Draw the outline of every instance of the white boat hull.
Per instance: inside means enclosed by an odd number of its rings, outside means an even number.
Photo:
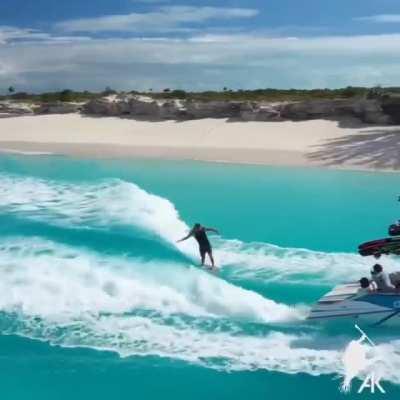
[[[309,320],[318,321],[326,321],[349,320],[355,323],[374,324],[396,324],[400,325],[400,293],[393,292],[389,293],[384,293],[358,294],[358,284],[347,284],[338,286],[321,298],[318,302],[312,309],[308,317]]]

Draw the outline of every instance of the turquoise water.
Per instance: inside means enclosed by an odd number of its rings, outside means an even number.
[[[351,326],[326,327],[307,323],[304,318],[310,305],[335,284],[357,278],[368,273],[372,261],[355,255],[357,243],[385,236],[387,227],[400,213],[397,197],[400,180],[397,174],[387,174],[180,162],[77,160],[60,157],[35,157],[1,156],[0,161],[0,222],[2,227],[0,246],[0,375],[2,379],[2,399],[122,398],[228,399],[306,396],[310,399],[334,399],[344,397],[339,391],[342,352],[349,341],[359,337]],[[387,399],[400,398],[400,361],[398,332],[384,327],[368,331],[386,354],[387,367],[384,385]],[[197,248],[191,240],[177,246],[176,242],[195,221],[218,228],[221,236],[211,236],[220,272],[212,274],[197,268]],[[352,393],[345,398],[373,398],[378,395],[355,394],[360,382],[356,380]],[[388,269],[400,268],[400,262],[393,257],[383,261]]]

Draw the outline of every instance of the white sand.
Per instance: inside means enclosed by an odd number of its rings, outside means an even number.
[[[63,115],[31,116],[0,119],[0,150],[5,151],[19,151],[35,154],[51,152],[71,155],[109,157],[144,157],[174,159],[191,159],[277,165],[321,165],[346,168],[400,169],[400,157],[396,145],[400,136],[396,127],[368,127],[359,125],[354,121],[337,121],[317,120],[301,122],[228,122],[222,119],[208,119],[179,122],[172,121],[152,122],[107,117],[99,118],[84,117],[76,114]]]

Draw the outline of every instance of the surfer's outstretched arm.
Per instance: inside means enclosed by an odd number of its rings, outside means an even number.
[[[192,229],[188,234],[189,235],[187,235],[183,238],[177,241],[177,242],[181,242],[186,240],[190,238],[193,234],[193,233]]]
[[[205,228],[205,231],[209,232],[213,232],[217,234],[219,234],[219,231],[217,229],[213,228]]]

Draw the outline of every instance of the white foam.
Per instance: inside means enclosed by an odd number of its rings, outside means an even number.
[[[85,249],[73,248],[40,239],[13,238],[0,243],[0,310],[17,318],[3,331],[24,335],[64,346],[81,346],[118,352],[122,356],[151,356],[170,357],[218,369],[233,370],[263,369],[288,373],[304,372],[314,375],[341,372],[341,347],[326,349],[314,345],[313,338],[274,332],[264,335],[259,332],[245,334],[240,324],[244,320],[270,323],[297,320],[303,317],[302,311],[275,302],[250,291],[242,289],[202,271],[176,264],[162,264],[120,257],[103,256]],[[79,184],[51,182],[34,178],[24,178],[2,174],[0,178],[0,207],[5,211],[56,224],[89,227],[107,227],[111,224],[133,225],[158,236],[171,245],[189,229],[180,218],[173,204],[167,200],[148,193],[134,184],[117,180],[105,181],[99,184]],[[286,249],[263,243],[247,244],[215,238],[216,254],[222,264],[238,275],[256,278],[289,280],[299,274],[317,275],[323,279],[348,279],[369,266],[369,262],[353,254],[331,254],[298,249]],[[380,346],[387,353],[385,378],[399,384],[400,342],[390,342]],[[187,242],[177,246],[185,253],[197,258],[195,243]],[[139,310],[151,310],[152,316],[131,315]],[[390,259],[384,266],[395,267],[396,262]]]
[[[180,320],[179,326],[162,324],[147,317],[135,316],[108,316],[92,317],[88,317],[69,325],[64,323],[62,336],[59,331],[60,323],[45,322],[27,318],[18,328],[20,334],[44,340],[67,347],[87,347],[103,350],[108,350],[116,352],[123,357],[134,356],[154,356],[167,357],[195,363],[217,369],[234,370],[245,370],[264,369],[280,371],[288,373],[306,372],[315,375],[322,373],[332,373],[338,370],[339,352],[334,350],[320,350],[302,347],[296,348],[295,344],[298,339],[305,341],[305,337],[274,332],[265,336],[253,336],[237,333],[234,326],[230,332],[219,332],[218,328],[210,332],[189,325]]]
[[[103,256],[87,250],[68,247],[40,239],[13,238],[2,242],[0,246],[0,310],[9,311],[19,311],[26,315],[38,315],[44,317],[63,315],[75,316],[84,313],[122,313],[139,309],[152,310],[162,313],[181,313],[194,316],[214,316],[263,322],[277,322],[303,318],[304,312],[265,298],[258,294],[235,286],[196,268],[190,269],[178,264],[145,262],[131,258]]]
[[[264,330],[257,330],[250,334],[245,334],[240,324],[242,318],[268,322],[288,320],[302,316],[298,311],[263,298],[254,293],[240,289],[197,269],[186,269],[182,266],[171,264],[162,265],[142,262],[138,260],[102,256],[87,250],[73,248],[40,239],[12,238],[0,244],[0,310],[9,314],[14,322],[6,324],[3,332],[22,335],[66,347],[85,347],[116,352],[122,356],[155,356],[172,358],[216,369],[231,370],[249,370],[262,369],[287,373],[338,374],[342,368],[340,361],[342,348],[324,349],[314,345],[314,338],[272,331],[264,336]],[[399,365],[398,345],[390,343],[383,346],[388,356],[384,358],[393,365]],[[398,368],[387,367],[387,378],[394,382],[399,382]],[[139,308],[157,312],[149,316],[131,315]],[[220,320],[215,317],[227,317],[229,321]],[[193,317],[187,321],[186,315]]]
[[[93,224],[94,226],[123,223],[138,226],[142,228],[164,236],[169,227],[177,228],[179,233],[186,230],[186,225],[179,220],[177,212],[169,201],[157,196],[152,195],[141,189],[137,185],[115,179],[106,181],[96,184],[77,184],[53,182],[35,178],[23,178],[11,175],[0,175],[0,205],[6,212],[23,213],[30,218],[38,218],[66,224]],[[171,235],[177,235],[177,232],[171,232]]]
[[[175,207],[169,200],[149,193],[132,183],[119,180],[107,180],[100,183],[90,184],[61,183],[34,178],[26,178],[0,173],[0,206],[4,211],[22,214],[28,218],[44,220],[55,224],[91,227],[107,227],[113,224],[122,224],[138,227],[144,231],[154,234],[170,245],[176,247],[194,260],[198,259],[197,245],[192,239],[179,244],[175,241],[185,235],[190,228],[181,220]],[[260,280],[299,281],[299,275],[318,275],[316,282],[331,282],[355,279],[368,274],[372,261],[352,253],[327,253],[304,249],[284,248],[265,243],[244,243],[238,240],[228,240],[218,237],[213,237],[217,265],[230,267],[230,273],[239,278]],[[388,257],[384,262],[387,271],[400,270],[400,263],[393,258]]]
[[[5,148],[0,148],[0,153],[4,153],[22,155],[39,156],[43,156],[56,155],[56,153],[43,151],[35,151],[21,150]]]
[[[216,245],[216,253],[226,266],[230,266],[231,275],[239,278],[265,281],[294,282],[304,282],[304,276],[314,275],[316,284],[343,281],[358,280],[362,275],[368,276],[373,262],[370,258],[362,257],[357,254],[349,253],[329,253],[297,248],[285,248],[265,243],[244,243],[237,240],[217,240]],[[395,257],[383,256],[382,262],[388,272],[400,270],[400,262]],[[313,280],[307,280],[307,284],[313,284]]]
[[[65,347],[85,347],[116,352],[122,357],[139,356],[155,356],[180,360],[210,368],[224,371],[265,370],[292,374],[305,373],[315,376],[326,374],[342,375],[344,371],[342,360],[346,342],[340,342],[336,348],[323,348],[319,345],[315,345],[315,337],[307,335],[299,335],[274,332],[264,335],[251,335],[238,332],[235,327],[226,332],[222,332],[217,328],[210,332],[182,322],[177,326],[165,325],[146,317],[134,316],[88,317],[84,320],[75,321],[69,325],[65,324],[60,332],[60,323],[44,323],[35,319],[28,319],[16,329],[18,333],[29,337],[48,341],[53,344]],[[400,380],[399,366],[400,362],[399,342],[394,341],[377,346],[376,350],[381,354],[383,362],[381,369],[384,380],[399,384]]]
[[[177,211],[170,201],[161,197],[148,193],[135,184],[117,179],[110,179],[99,183],[89,184],[62,183],[33,178],[7,174],[0,174],[0,208],[6,212],[20,214],[30,219],[46,221],[59,225],[93,227],[107,227],[111,225],[121,224],[138,227],[144,231],[157,235],[169,244],[177,247],[193,258],[197,257],[197,247],[192,241],[177,244],[176,241],[186,235],[189,230],[188,226],[180,219]]]

